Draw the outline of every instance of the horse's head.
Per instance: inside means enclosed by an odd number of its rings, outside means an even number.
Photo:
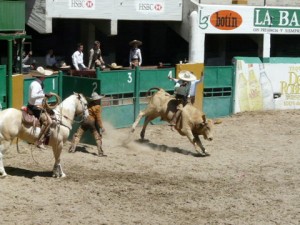
[[[84,119],[88,117],[89,114],[88,109],[88,103],[86,99],[83,94],[78,93],[74,93],[75,96],[76,94],[78,101],[78,105],[77,103],[75,114],[76,116],[81,115],[85,118]]]

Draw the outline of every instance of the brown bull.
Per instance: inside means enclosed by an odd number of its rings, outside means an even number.
[[[206,154],[205,149],[200,140],[199,135],[203,135],[204,139],[212,141],[213,135],[212,131],[213,123],[211,120],[206,120],[206,117],[204,113],[189,103],[181,109],[181,115],[177,121],[175,128],[181,136],[187,136],[191,143],[194,145],[196,152],[200,153],[198,148],[202,149],[202,153]],[[149,122],[158,117],[165,121],[170,122],[177,108],[178,102],[174,97],[160,88],[151,88],[148,92],[152,90],[158,90],[151,98],[148,104],[147,108],[140,112],[133,125],[131,131],[134,132],[136,127],[141,119],[145,116],[145,118],[142,130],[140,134],[142,140],[145,136],[145,131],[147,126]]]

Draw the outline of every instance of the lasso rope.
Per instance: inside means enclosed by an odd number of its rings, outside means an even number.
[[[50,110],[48,109],[53,110],[58,105],[61,103],[61,99],[60,96],[55,93],[52,93],[52,94],[56,99],[55,103],[53,104],[49,104],[48,101],[48,97],[45,96],[42,103],[43,108],[47,109],[45,110]]]

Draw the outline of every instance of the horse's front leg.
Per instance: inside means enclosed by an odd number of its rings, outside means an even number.
[[[61,160],[60,158],[63,147],[63,143],[62,141],[51,147],[53,148],[53,152],[55,160],[55,161],[53,169],[53,177],[59,178],[62,177],[62,178],[67,176],[65,174],[62,169],[62,167],[60,161]]]

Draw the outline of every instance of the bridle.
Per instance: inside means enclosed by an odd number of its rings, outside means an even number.
[[[75,112],[75,117],[81,115],[81,119],[78,121],[73,120],[67,116],[62,114],[63,113],[59,112],[60,116],[60,119],[59,124],[66,127],[70,130],[73,129],[62,122],[62,117],[70,121],[70,122],[79,123],[83,122],[86,118],[87,117],[84,112],[87,110],[88,110],[87,104],[86,104],[82,101],[82,97],[79,93],[75,93],[77,94],[77,97],[82,108],[83,109],[82,112],[77,114]]]
[[[74,120],[75,123],[80,123],[86,119],[87,117],[84,112],[88,110],[87,104],[86,104],[82,101],[82,97],[79,93],[78,96],[78,98],[83,110],[82,111],[81,113],[77,114],[74,115],[76,116],[80,116],[81,114],[81,119],[80,121],[76,121]]]

